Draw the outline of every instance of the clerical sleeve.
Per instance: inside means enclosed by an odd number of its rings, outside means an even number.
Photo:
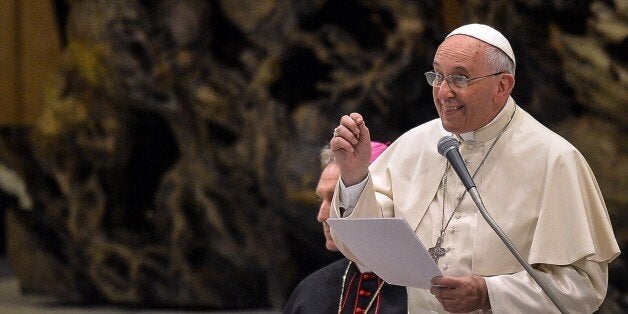
[[[347,187],[341,179],[338,184],[339,185],[338,189],[339,193],[338,198],[340,208],[344,208],[344,212],[341,212],[341,217],[345,217],[350,216],[366,184],[368,177],[365,178],[365,179],[358,183],[352,186]]]
[[[582,259],[571,265],[564,266],[541,264],[536,267],[539,274],[570,313],[592,313],[598,309],[603,300],[607,290],[608,266],[607,262],[595,262]],[[499,275],[485,278],[488,290],[492,311],[496,313],[507,313],[515,309],[521,313],[561,313],[526,271],[523,271],[508,275]]]

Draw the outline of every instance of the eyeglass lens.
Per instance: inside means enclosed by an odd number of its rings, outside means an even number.
[[[430,71],[425,73],[426,80],[430,86],[439,87],[441,86],[444,80],[447,80],[449,84],[451,84],[457,88],[463,88],[467,86],[468,78],[462,75],[450,75],[445,78],[440,74]]]

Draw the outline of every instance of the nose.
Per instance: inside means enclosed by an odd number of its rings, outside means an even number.
[[[448,98],[453,97],[453,91],[450,86],[448,81],[444,79],[440,87],[434,87],[439,89],[436,92],[437,96],[441,102],[445,102],[443,101]]]
[[[319,209],[317,216],[317,221],[321,223],[322,223],[328,219],[330,215],[329,213],[330,207],[330,203],[326,201],[323,201],[320,206]]]
[[[454,92],[451,88],[448,81],[443,79],[443,83],[439,85],[441,86],[439,87],[433,87],[438,90],[435,91],[436,96],[441,103],[445,103],[446,102],[448,98],[450,98],[454,97]]]

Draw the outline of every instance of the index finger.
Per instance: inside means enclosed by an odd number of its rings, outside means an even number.
[[[354,112],[349,115],[355,122],[358,126],[364,123],[364,120],[361,114]]]
[[[363,118],[360,114],[356,113],[354,113],[350,115],[353,118],[357,125],[357,129],[355,134],[359,137],[357,138],[364,137],[368,137],[370,140],[370,134],[365,122]]]
[[[363,123],[363,119],[361,115],[357,113],[351,113],[350,115],[346,115],[341,118],[341,124],[345,127],[351,132],[356,135],[360,133],[360,129],[359,125],[365,123]]]

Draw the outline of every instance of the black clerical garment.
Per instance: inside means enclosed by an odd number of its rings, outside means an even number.
[[[349,259],[343,258],[324,267],[311,274],[300,282],[293,292],[283,311],[283,314],[338,313],[342,280],[343,275],[349,263]],[[385,283],[377,296],[375,295],[382,279],[372,273],[361,273],[353,262],[346,276],[343,300],[342,313],[364,313],[368,306],[369,302],[373,301],[368,313],[380,313],[384,314],[395,313],[407,313],[407,293],[405,287]]]

